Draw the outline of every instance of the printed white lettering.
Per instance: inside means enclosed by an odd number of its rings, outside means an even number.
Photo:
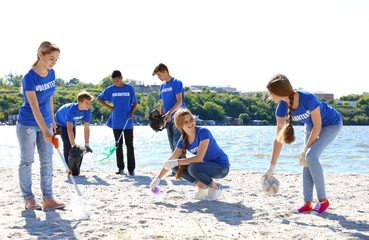
[[[310,111],[308,110],[307,109],[306,113],[295,116],[293,116],[293,121],[298,121],[306,119],[310,117]]]
[[[162,93],[167,92],[171,92],[172,91],[172,87],[168,87],[170,88],[164,88],[162,91]]]
[[[130,95],[130,93],[128,92],[122,92],[118,93],[114,93],[113,92],[112,97],[129,97]]]
[[[198,151],[198,147],[194,148],[190,150],[189,151],[193,154],[197,152]]]
[[[35,90],[38,91],[45,91],[50,89],[54,87],[55,87],[55,80],[41,85],[36,85]]]

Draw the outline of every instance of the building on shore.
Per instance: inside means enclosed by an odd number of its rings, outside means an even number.
[[[328,100],[334,99],[334,94],[332,93],[323,92],[319,91],[320,92],[314,92],[314,95],[321,99]]]

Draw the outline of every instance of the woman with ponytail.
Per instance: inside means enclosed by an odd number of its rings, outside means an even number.
[[[40,210],[43,208],[54,208],[61,209],[65,207],[65,204],[57,202],[53,198],[52,184],[53,176],[53,163],[52,159],[53,153],[52,136],[56,129],[56,124],[54,119],[53,100],[53,95],[55,91],[55,73],[53,69],[59,57],[60,51],[58,47],[51,42],[45,41],[40,44],[37,53],[37,60],[29,71],[22,79],[22,87],[24,99],[24,103],[20,108],[16,130],[20,148],[19,182],[23,197],[25,201],[25,209],[30,210]],[[43,198],[43,202],[42,206],[36,203],[35,196],[32,191],[32,165],[34,161],[34,154],[36,145],[37,146],[40,163],[41,187]]]
[[[267,85],[270,97],[275,103],[279,103],[276,110],[277,130],[276,138],[274,142],[271,160],[269,168],[264,174],[262,179],[266,179],[271,178],[283,145],[284,143],[288,144],[292,143],[295,139],[294,131],[292,121],[297,121],[305,124],[305,130],[304,147],[298,157],[300,166],[303,166],[303,192],[305,204],[301,207],[292,211],[296,213],[309,212],[316,214],[322,213],[329,207],[329,202],[326,196],[323,170],[319,160],[319,156],[328,145],[335,139],[342,127],[342,120],[340,114],[334,109],[318,99],[315,95],[307,92],[293,90],[290,82],[287,77],[281,74],[277,74],[271,79]],[[313,209],[312,205],[314,185],[317,192],[317,196],[319,201]],[[286,117],[288,120],[286,124]]]
[[[210,132],[207,128],[197,127],[196,122],[191,112],[185,109],[179,109],[174,116],[174,122],[176,126],[181,132],[181,137],[174,152],[168,161],[164,162],[163,167],[160,173],[150,184],[150,189],[154,189],[159,185],[160,181],[171,168],[176,173],[176,177],[178,181],[181,177],[192,183],[198,187],[198,192],[195,198],[201,200],[217,200],[221,194],[221,187],[212,179],[219,179],[223,178],[228,174],[230,164],[227,156],[218,145]],[[195,155],[195,156],[187,158],[186,151],[188,151]]]

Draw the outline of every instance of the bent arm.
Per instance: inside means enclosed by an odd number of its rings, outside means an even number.
[[[192,163],[198,163],[203,161],[205,155],[209,145],[210,139],[204,139],[206,140],[202,140],[199,144],[199,147],[197,153],[197,155],[189,158],[179,159],[178,160],[178,164],[181,165],[189,165]]]
[[[314,125],[312,129],[311,133],[305,147],[308,148],[310,148],[312,144],[316,141],[319,136],[322,127],[322,123],[320,111],[320,107],[317,107],[316,109],[311,112],[311,118]]]
[[[273,145],[272,155],[271,160],[271,164],[275,166],[276,164],[283,146],[283,143],[278,142],[276,138],[275,139]],[[280,117],[276,116],[277,125],[277,129],[276,136],[277,137],[279,133],[286,123],[286,117]]]
[[[137,102],[132,104],[132,108],[129,114],[130,114],[130,119],[129,117],[130,121],[133,117],[133,113],[134,113],[137,106]]]
[[[174,160],[179,158],[182,154],[182,149],[177,147],[171,156],[168,160]],[[168,170],[164,168],[162,168],[158,176],[161,180],[169,170]]]
[[[165,112],[165,117],[167,120],[168,122],[171,118],[171,115],[175,112],[181,107],[183,102],[182,101],[182,94],[181,92],[177,94],[176,95],[176,100],[177,100],[173,107],[166,113]]]
[[[45,142],[50,143],[52,142],[52,135],[49,131],[47,126],[42,115],[40,111],[38,102],[37,97],[35,91],[25,91],[26,96],[29,103],[34,117],[37,123],[44,135]]]
[[[114,110],[114,107],[108,104],[103,100],[98,98],[97,101],[102,105],[108,109],[112,111]]]

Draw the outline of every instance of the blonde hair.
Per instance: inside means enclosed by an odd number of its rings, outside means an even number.
[[[78,101],[82,102],[86,99],[92,101],[94,98],[91,94],[86,91],[83,91],[79,93],[77,97]]]
[[[292,113],[293,109],[292,109],[294,102],[294,90],[290,82],[286,76],[282,74],[277,74],[271,79],[267,85],[267,89],[272,93],[278,96],[282,96],[283,97],[288,96],[290,101],[289,109],[288,114],[288,124],[287,124],[281,129],[276,138],[278,142],[289,144],[295,141],[294,129],[292,123]]]
[[[37,52],[37,61],[31,66],[35,67],[38,63],[39,59],[39,53],[41,53],[43,55],[49,54],[54,51],[58,51],[60,54],[60,51],[59,47],[52,43],[48,41],[45,41],[40,44],[40,45]]]
[[[184,118],[187,116],[189,116],[193,119],[195,119],[191,112],[189,110],[185,109],[178,109],[174,116],[174,123],[177,128],[181,131],[181,138],[183,143],[182,152],[182,158],[186,158],[187,141],[188,137],[186,133],[183,129],[184,122]],[[184,166],[182,165],[180,166],[179,167],[176,175],[176,179],[179,180],[180,180],[182,175]]]

